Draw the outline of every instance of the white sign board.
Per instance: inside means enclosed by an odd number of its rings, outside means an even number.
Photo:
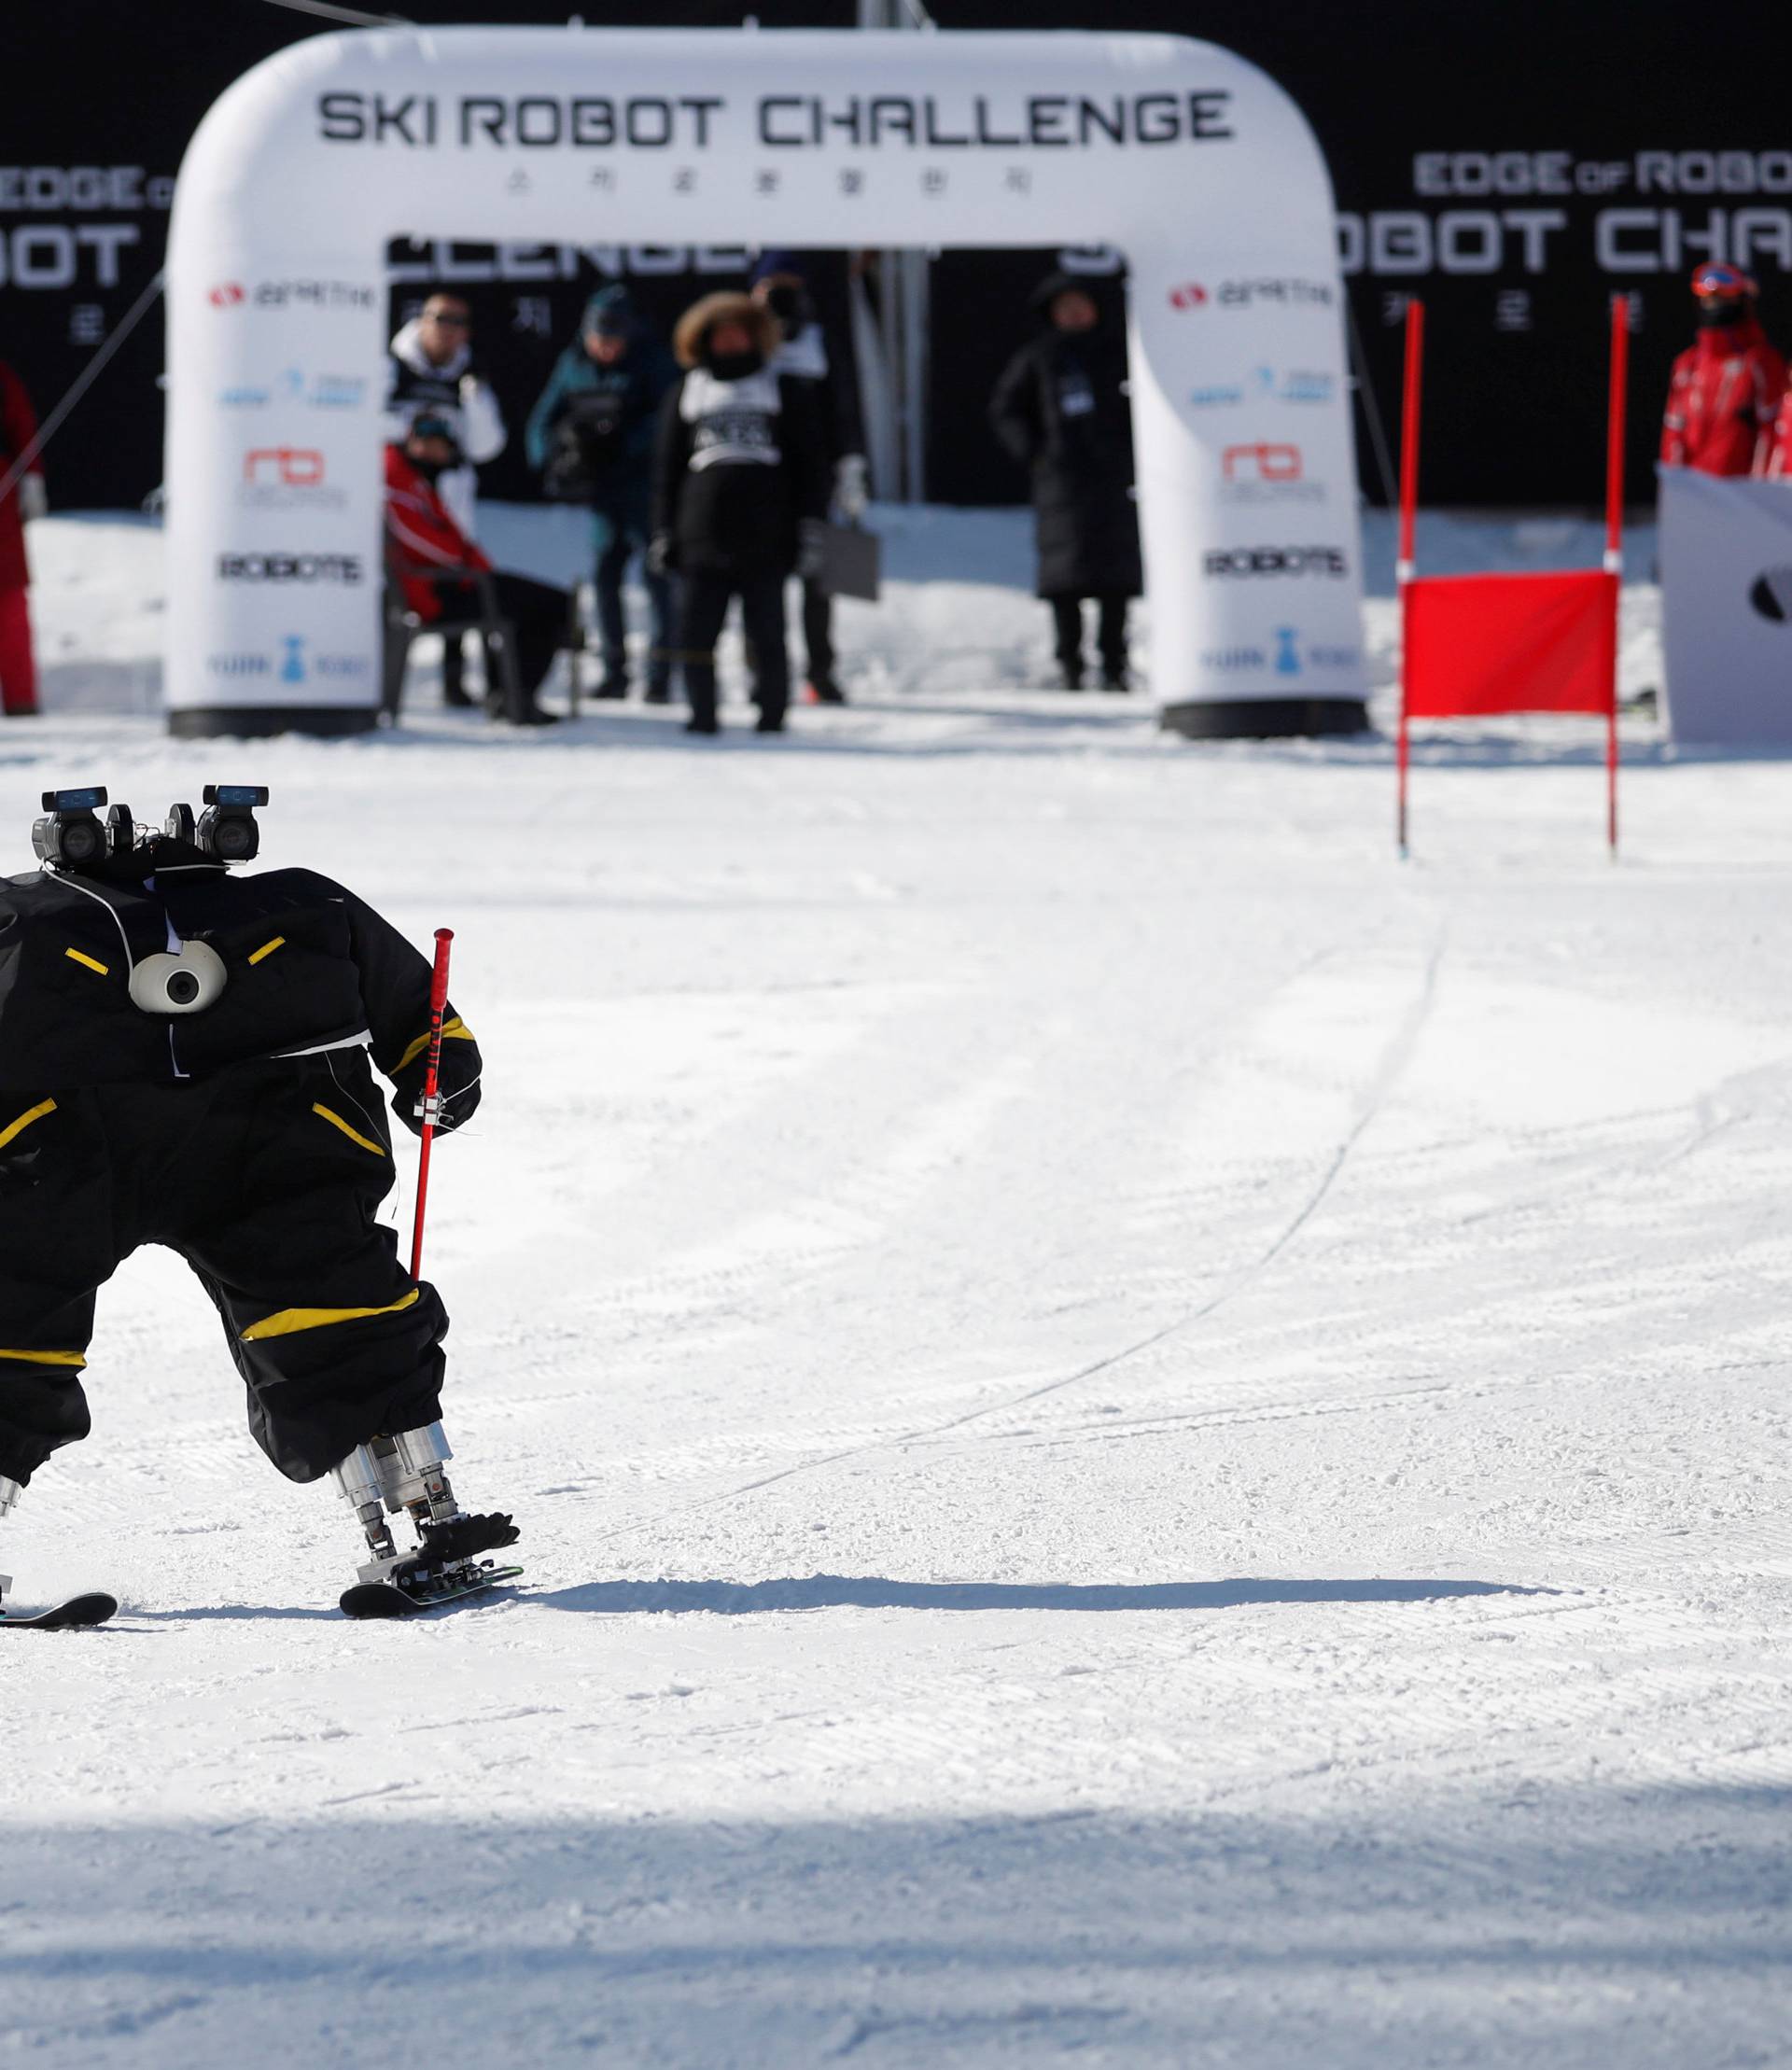
[[[817,247],[1117,245],[1129,258],[1131,388],[1156,692],[1165,705],[1361,698],[1360,538],[1332,192],[1312,132],[1281,89],[1230,52],[1179,37],[1084,34],[617,31],[567,28],[380,29],[323,35],[271,57],[230,89],[201,123],[177,180],[169,259],[169,711],[176,733],[369,725],[377,703],[382,497],[379,414],[385,339],[385,250],[395,236],[609,245],[715,241]]]
[[[1659,548],[1668,717],[1673,738],[1691,744],[1792,745],[1792,482],[1720,479],[1686,469],[1659,469]]]

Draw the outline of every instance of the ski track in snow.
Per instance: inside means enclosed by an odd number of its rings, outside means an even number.
[[[1768,2064],[1785,2061],[1792,1789],[1785,1200],[1792,1166],[1792,976],[1780,948],[1792,867],[1792,773],[1774,760],[1679,761],[1636,731],[1621,863],[1603,860],[1596,741],[1570,726],[1425,745],[1410,865],[1394,861],[1385,745],[1192,748],[1156,735],[1147,709],[1024,689],[1045,652],[1017,521],[925,512],[893,522],[897,585],[881,619],[842,614],[860,702],[797,717],[793,738],[693,751],[668,713],[604,710],[549,739],[497,737],[422,700],[403,735],[364,743],[175,748],[141,714],[156,602],[145,529],[64,521],[37,535],[54,717],[0,740],[0,805],[21,863],[39,789],[105,779],[149,818],[210,777],[269,781],[266,858],[334,870],[413,933],[456,926],[456,997],[487,1049],[486,1105],[439,1160],[427,1261],[453,1310],[448,1420],[465,1498],[518,1511],[527,1588],[429,1622],[356,1628],[332,1612],[355,1553],[342,1505],[260,1462],[208,1306],[175,1259],[144,1252],[104,1291],[90,1377],[97,1431],[43,1472],[0,1535],[23,1601],[105,1585],[127,1602],[114,1627],[1,1649],[0,2058],[63,2070],[379,2063],[412,2054],[637,2066],[1096,2063],[1331,2070]],[[1581,533],[1547,525],[1509,539],[1513,561],[1576,557]],[[1652,594],[1632,591],[1628,671],[1650,680]]]

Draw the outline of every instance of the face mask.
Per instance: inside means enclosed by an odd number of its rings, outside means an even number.
[[[1743,322],[1746,315],[1745,305],[1738,299],[1715,299],[1702,301],[1699,311],[1698,322],[1701,328],[1731,328]]]
[[[792,283],[778,283],[768,289],[765,298],[766,305],[787,331],[792,332],[801,327],[806,314],[806,296],[800,287]]]
[[[763,364],[763,354],[750,351],[723,354],[706,354],[705,362],[709,371],[720,381],[735,382],[748,377],[759,371]]]
[[[454,463],[432,458],[427,459],[411,455],[411,463],[417,473],[432,485]]]

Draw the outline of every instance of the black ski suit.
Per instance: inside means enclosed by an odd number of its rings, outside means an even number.
[[[294,1481],[315,1480],[365,1438],[426,1425],[439,1416],[447,1317],[433,1287],[412,1280],[375,1210],[394,1182],[390,1136],[367,1055],[394,1084],[393,1108],[414,1129],[427,1049],[430,964],[391,925],[332,880],[299,868],[232,878],[189,846],[161,838],[98,875],[28,874],[0,881],[0,1474],[22,1484],[56,1448],[87,1435],[90,1417],[80,1382],[98,1287],[139,1244],[162,1243],[187,1258],[216,1305],[249,1395],[249,1427],[273,1464]],[[129,995],[133,966],[192,942],[207,944],[226,967],[223,994],[202,1011],[181,1014],[140,1011]],[[450,1010],[442,1050],[443,1126],[463,1122],[478,1103],[479,1051]]]

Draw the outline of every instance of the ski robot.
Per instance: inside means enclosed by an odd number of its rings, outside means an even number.
[[[381,916],[338,883],[303,868],[231,875],[259,854],[263,787],[207,785],[201,813],[176,804],[161,832],[141,826],[100,787],[46,792],[33,836],[40,869],[0,881],[0,1519],[54,1450],[89,1434],[81,1380],[99,1285],[142,1243],[162,1243],[187,1259],[216,1306],[247,1392],[250,1431],[276,1468],[301,1484],[330,1476],[365,1532],[368,1558],[342,1605],[353,1615],[399,1615],[475,1593],[515,1573],[480,1558],[519,1537],[510,1516],[465,1514],[449,1487],[440,1400],[448,1318],[435,1288],[399,1263],[396,1233],[375,1218],[395,1180],[391,1137],[369,1060],[392,1083],[392,1111],[425,1140],[466,1123],[479,1104],[480,1052],[424,957]],[[0,1576],[0,1622],[95,1623],[116,1606],[107,1596],[81,1598],[36,1619],[7,1618]],[[387,1520],[403,1513],[416,1542],[399,1546]]]

